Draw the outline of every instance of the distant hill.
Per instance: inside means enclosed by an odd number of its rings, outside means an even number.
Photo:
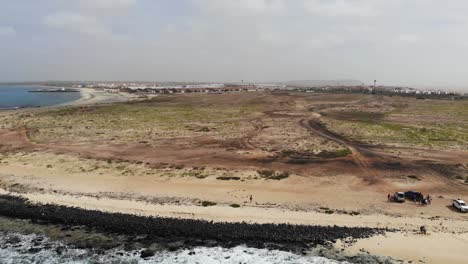
[[[357,80],[346,79],[342,80],[296,80],[292,81],[282,82],[282,84],[290,86],[309,87],[331,86],[356,86],[363,85],[364,83]]]

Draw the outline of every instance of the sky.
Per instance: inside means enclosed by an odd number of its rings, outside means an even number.
[[[468,1],[464,0],[196,0],[0,0],[0,82],[13,81],[71,80],[206,81],[268,81],[354,79],[369,83],[375,79],[385,85],[468,86]]]

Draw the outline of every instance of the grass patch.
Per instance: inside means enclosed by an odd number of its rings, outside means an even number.
[[[281,172],[269,170],[259,170],[257,172],[261,178],[269,180],[281,180],[286,179],[291,175],[287,172]]]
[[[179,165],[174,165],[174,169],[180,170],[184,168],[185,166],[181,164],[177,164]]]
[[[142,143],[150,145],[163,135],[167,137],[180,137],[189,134],[200,133],[214,135],[221,137],[232,134],[244,119],[255,115],[263,109],[263,105],[253,105],[249,101],[236,104],[228,104],[218,105],[215,100],[210,104],[193,101],[185,102],[182,97],[165,101],[155,101],[132,103],[122,103],[103,106],[77,107],[71,107],[39,113],[33,117],[24,117],[19,121],[35,132],[30,135],[36,142],[67,141],[73,142],[89,140],[96,141],[106,141]]]
[[[367,112],[352,111],[348,111],[344,112],[330,112],[325,114],[335,119],[343,120],[347,120],[365,122],[370,122],[374,120],[379,120],[384,118],[385,117],[385,113],[373,112]]]
[[[337,122],[332,122],[328,125],[332,130],[340,132],[358,140],[369,141],[376,141],[386,143],[392,143],[414,145],[430,147],[431,146],[445,146],[452,145],[454,146],[467,145],[468,139],[468,130],[459,125],[446,125],[436,124],[429,126],[427,125],[423,126],[386,122],[382,121],[374,122],[359,122],[339,121]]]
[[[199,179],[203,179],[208,177],[209,176],[202,171],[196,170],[189,170],[191,171],[184,172],[182,175],[182,177],[193,177]]]
[[[444,149],[448,148],[450,149],[465,150],[468,148],[468,100],[458,100],[454,101],[446,100],[416,100],[413,98],[398,98],[394,97],[388,103],[389,108],[382,114],[377,114],[365,111],[361,112],[331,112],[327,115],[323,119],[329,129],[352,139],[373,144],[391,144],[424,147],[436,147]]]
[[[241,179],[240,177],[234,176],[220,176],[215,179],[220,180],[227,181],[232,180],[236,180],[236,181]]]
[[[203,207],[208,207],[217,205],[217,203],[209,201],[202,201],[201,204]]]
[[[418,176],[414,175],[408,175],[407,178],[418,181],[422,181],[421,180]]]
[[[353,153],[352,152],[349,148],[345,148],[347,149],[342,149],[335,151],[321,151],[318,155],[319,157],[328,158],[335,158],[344,157]]]

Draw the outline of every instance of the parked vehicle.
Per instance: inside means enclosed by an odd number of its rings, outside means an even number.
[[[424,199],[424,197],[422,193],[414,191],[408,191],[404,193],[406,199],[413,201],[418,201],[418,202]]]
[[[393,196],[393,201],[398,202],[400,203],[405,202],[405,193],[401,192],[396,192]]]
[[[460,199],[456,199],[455,201],[454,199],[452,204],[454,207],[456,209],[463,213],[467,213],[468,211],[468,206],[464,201]]]

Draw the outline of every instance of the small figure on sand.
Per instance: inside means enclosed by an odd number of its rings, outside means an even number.
[[[253,196],[251,195],[249,197],[251,203],[253,200]]]
[[[427,233],[427,229],[426,226],[421,226],[420,229],[420,233],[424,235],[428,234]]]
[[[421,202],[422,205],[430,205],[432,201],[432,197],[429,195],[428,194],[425,198],[424,196]]]

